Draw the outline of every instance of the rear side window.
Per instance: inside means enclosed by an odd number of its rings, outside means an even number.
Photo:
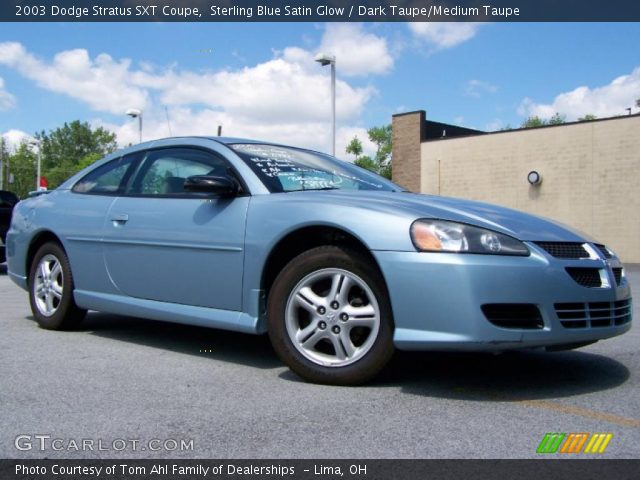
[[[143,154],[137,153],[118,158],[99,167],[92,171],[75,184],[72,191],[78,193],[110,195],[114,195],[123,193],[132,170],[132,164],[137,162]]]

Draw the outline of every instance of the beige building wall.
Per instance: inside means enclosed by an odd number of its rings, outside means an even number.
[[[625,262],[640,263],[640,115],[550,127],[519,130],[467,137],[425,141],[421,145],[420,192],[479,200],[518,209],[557,220],[587,233],[614,249]],[[542,175],[542,185],[530,186],[526,175],[533,169]]]
[[[392,176],[395,181],[409,190],[414,191],[419,191],[421,186],[421,142],[424,137],[425,117],[425,111],[418,111],[395,115],[394,114],[392,124],[392,145],[393,151]]]

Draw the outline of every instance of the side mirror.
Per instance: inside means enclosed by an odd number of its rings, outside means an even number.
[[[238,194],[239,190],[239,185],[235,180],[229,177],[201,175],[187,177],[184,183],[184,189],[186,192],[205,193],[222,196],[234,196]]]

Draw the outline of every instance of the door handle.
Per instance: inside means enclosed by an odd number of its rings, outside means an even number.
[[[123,224],[127,222],[129,218],[128,214],[120,213],[122,214],[114,214],[111,216],[111,220],[115,223],[119,224]]]

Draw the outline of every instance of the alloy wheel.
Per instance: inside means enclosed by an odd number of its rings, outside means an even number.
[[[59,307],[62,299],[64,279],[62,267],[58,258],[51,254],[47,254],[40,259],[36,270],[36,274],[33,285],[33,291],[35,299],[35,304],[39,312],[44,316],[49,317],[55,314]]]
[[[303,278],[292,291],[288,298],[285,313],[285,326],[290,339],[297,350],[309,360],[319,365],[333,367],[341,367],[354,363],[365,355],[375,343],[380,325],[380,308],[371,288],[358,276],[346,270],[334,268],[329,268],[313,272]]]

